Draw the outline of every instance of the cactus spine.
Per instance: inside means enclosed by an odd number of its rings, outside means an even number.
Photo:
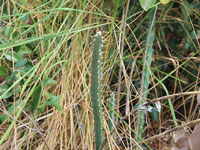
[[[102,41],[102,36],[100,31],[95,35],[94,44],[94,45],[92,57],[92,62],[91,81],[91,96],[92,104],[94,119],[95,137],[96,150],[98,150],[100,147],[104,139],[103,122],[102,102],[101,88],[102,88],[101,82],[102,70],[101,66],[102,64],[102,46],[103,48]]]

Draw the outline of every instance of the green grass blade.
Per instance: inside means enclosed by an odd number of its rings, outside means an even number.
[[[142,80],[141,89],[142,89],[141,93],[140,104],[144,103],[144,99],[146,98],[148,94],[148,90],[150,79],[150,71],[149,71],[151,66],[153,53],[153,43],[154,39],[155,25],[155,19],[156,9],[154,8],[153,7],[149,15],[149,22],[148,27],[149,31],[147,35],[146,46],[145,56],[143,66],[143,71]],[[143,130],[145,114],[145,111],[141,111],[140,113],[139,111],[138,126],[138,136],[137,140],[138,142],[141,141]]]

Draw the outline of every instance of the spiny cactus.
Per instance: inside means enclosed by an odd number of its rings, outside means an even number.
[[[95,35],[94,44],[94,45],[92,57],[92,62],[91,81],[91,96],[94,119],[95,137],[96,150],[98,150],[100,147],[104,139],[103,122],[102,102],[102,95],[101,91],[102,85],[101,86],[102,68],[102,46],[103,48],[102,41],[102,36],[100,31]]]

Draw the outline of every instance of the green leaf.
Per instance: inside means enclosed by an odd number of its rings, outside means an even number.
[[[54,80],[50,78],[47,79],[43,81],[43,85],[46,86],[56,84],[58,83]]]
[[[0,39],[0,44],[4,44],[6,42],[5,39],[1,38]]]
[[[12,72],[11,75],[6,78],[6,82],[10,85],[12,85],[14,82],[16,78],[16,72]]]
[[[2,123],[9,117],[5,114],[1,114],[3,115],[0,115],[0,123]]]
[[[146,11],[153,6],[156,0],[139,0],[140,2],[141,7]]]
[[[9,88],[10,87],[6,84],[2,85],[0,85],[0,94],[2,94],[8,90]]]
[[[4,66],[0,66],[0,77],[6,76],[7,75],[7,71],[5,67]]]
[[[33,53],[31,49],[27,48],[23,48],[19,50],[18,53],[21,57],[22,56],[28,54],[32,55]]]
[[[6,99],[12,96],[13,94],[14,93],[10,92],[8,93],[4,96],[1,98]]]
[[[52,94],[47,92],[46,94],[45,92],[45,94],[47,98],[48,99],[50,99],[56,97]]]
[[[43,104],[38,107],[38,112],[40,113],[44,112],[45,106],[45,104]]]
[[[16,31],[12,33],[12,39],[14,39],[18,37],[19,35],[20,34]]]
[[[28,60],[26,58],[22,58],[18,60],[15,65],[15,68],[19,68],[23,66],[27,63]]]
[[[9,39],[10,36],[12,31],[12,27],[11,26],[7,26],[4,32],[4,35]]]
[[[29,14],[24,14],[21,19],[24,24],[29,18]]]
[[[19,109],[19,107],[21,103],[22,102],[17,102],[19,103],[12,104],[8,109],[8,113],[11,115],[13,115],[14,111],[18,109]],[[0,121],[1,123],[5,122],[8,117],[8,115],[7,114],[4,114],[0,115]]]
[[[166,4],[170,2],[170,0],[160,0],[161,3],[165,5]]]
[[[7,94],[3,96],[3,100],[4,99],[8,98],[14,94],[16,94],[20,92],[21,90],[18,86],[17,88],[16,86],[15,91],[11,91],[7,93]],[[2,84],[4,85],[0,85],[0,96],[4,94],[9,88],[10,86],[7,84]]]
[[[36,87],[33,93],[33,100],[31,108],[31,112],[34,113],[36,109],[37,109],[40,102],[42,89],[41,85],[40,85]]]
[[[15,94],[17,94],[21,92],[21,88],[20,87],[16,87],[14,91],[12,92]]]
[[[60,100],[61,96],[60,95],[58,96],[54,96],[54,95],[50,93],[46,93],[46,94],[49,99],[46,103],[45,101],[45,105],[54,106],[57,110],[61,111],[62,109],[60,105]]]
[[[3,56],[5,56],[7,60],[16,62],[21,58],[20,55],[19,55],[15,52],[14,51],[12,56],[12,52],[8,51],[10,52],[8,52]]]
[[[23,68],[19,68],[17,71],[21,73],[25,73],[32,69],[33,67],[31,63],[29,62],[27,62]]]
[[[0,85],[0,96],[4,94],[9,88],[10,87],[6,84],[2,85]],[[1,98],[5,99],[8,98],[14,94],[11,92],[10,92],[8,93],[4,96]]]

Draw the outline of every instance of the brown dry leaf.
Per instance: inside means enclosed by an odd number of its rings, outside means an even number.
[[[189,137],[189,145],[191,149],[192,150],[200,150],[200,123],[196,125],[192,133]]]
[[[173,145],[172,150],[190,150],[189,147],[189,142],[188,140],[189,136],[185,130],[178,130],[174,135],[174,139],[173,137],[174,143],[174,147]]]

